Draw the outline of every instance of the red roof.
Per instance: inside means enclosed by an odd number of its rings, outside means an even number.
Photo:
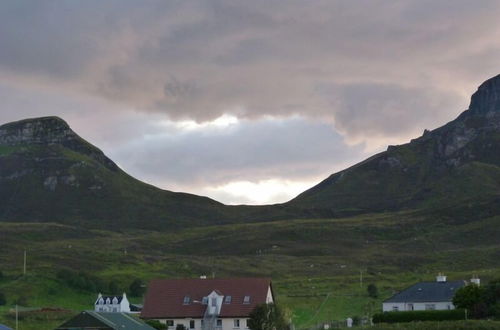
[[[227,279],[218,278],[214,279],[159,279],[153,280],[149,283],[147,293],[145,299],[141,317],[146,318],[203,318],[207,305],[202,304],[203,297],[208,296],[212,291],[216,291],[225,296],[231,296],[231,301],[228,305],[223,301],[219,317],[247,317],[250,313],[257,305],[265,303],[268,291],[271,287],[271,280],[267,278],[235,278]],[[243,301],[245,296],[250,296],[250,303],[244,305]],[[188,304],[183,304],[185,296],[189,296],[191,302]]]

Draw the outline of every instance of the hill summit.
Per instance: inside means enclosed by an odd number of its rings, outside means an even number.
[[[332,216],[343,214],[389,211],[407,209],[447,209],[455,214],[468,214],[463,207],[476,208],[478,212],[499,212],[500,196],[500,119],[500,75],[485,81],[472,96],[469,108],[454,120],[432,131],[425,131],[423,135],[406,144],[397,146],[389,146],[387,150],[347,169],[334,174],[325,180],[288,203],[290,207],[312,209],[315,216]]]
[[[162,190],[134,179],[123,171],[100,150],[77,135],[64,120],[57,117],[42,117],[17,121],[0,126],[0,199],[0,220],[5,221],[36,222],[53,222],[82,225],[88,227],[117,228],[153,228],[158,229],[171,228],[192,224],[223,222],[225,218],[219,210],[223,208],[222,204],[205,197]]]

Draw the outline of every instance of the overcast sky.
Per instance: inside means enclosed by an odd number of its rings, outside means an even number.
[[[287,0],[167,1],[87,0],[83,1],[3,0],[0,4],[0,123],[37,116],[58,115],[67,121],[80,135],[100,148],[126,171],[136,177],[165,189],[205,195],[226,203],[262,204],[287,201],[331,174],[386,148],[388,144],[401,144],[429,129],[435,128],[453,119],[468,106],[470,96],[481,82],[500,72],[500,1],[440,0],[294,1]]]

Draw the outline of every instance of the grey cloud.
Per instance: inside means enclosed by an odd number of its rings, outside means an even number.
[[[472,92],[482,80],[497,73],[498,49],[496,43],[500,25],[496,14],[500,8],[498,1],[482,1],[480,6],[470,1],[407,0],[403,1],[376,0],[362,3],[339,1],[279,1],[125,1],[91,1],[83,2],[4,1],[0,6],[0,80],[12,74],[29,82],[104,98],[127,109],[164,114],[175,120],[190,118],[201,122],[211,120],[225,113],[231,113],[241,118],[257,119],[267,116],[288,117],[298,115],[314,119],[321,118],[335,124],[347,139],[362,140],[373,134],[404,139],[413,125],[416,132],[456,115],[467,101],[464,91]],[[337,89],[324,93],[325,86],[333,86]]]
[[[195,185],[200,186],[220,185],[239,180],[254,181],[273,179],[298,180],[308,180],[321,178],[342,167],[366,156],[361,146],[351,147],[344,144],[341,136],[331,130],[328,124],[313,122],[297,118],[288,120],[244,121],[224,129],[207,129],[184,132],[176,131],[169,135],[168,129],[145,140],[140,138],[110,152],[113,157],[125,164],[125,169],[150,182],[165,182],[165,186]]]

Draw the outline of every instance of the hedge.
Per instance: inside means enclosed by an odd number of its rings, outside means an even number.
[[[465,320],[465,310],[461,309],[456,309],[454,310],[448,310],[406,311],[399,311],[378,313],[373,316],[373,323],[399,323],[417,321],[434,321],[457,320]]]

